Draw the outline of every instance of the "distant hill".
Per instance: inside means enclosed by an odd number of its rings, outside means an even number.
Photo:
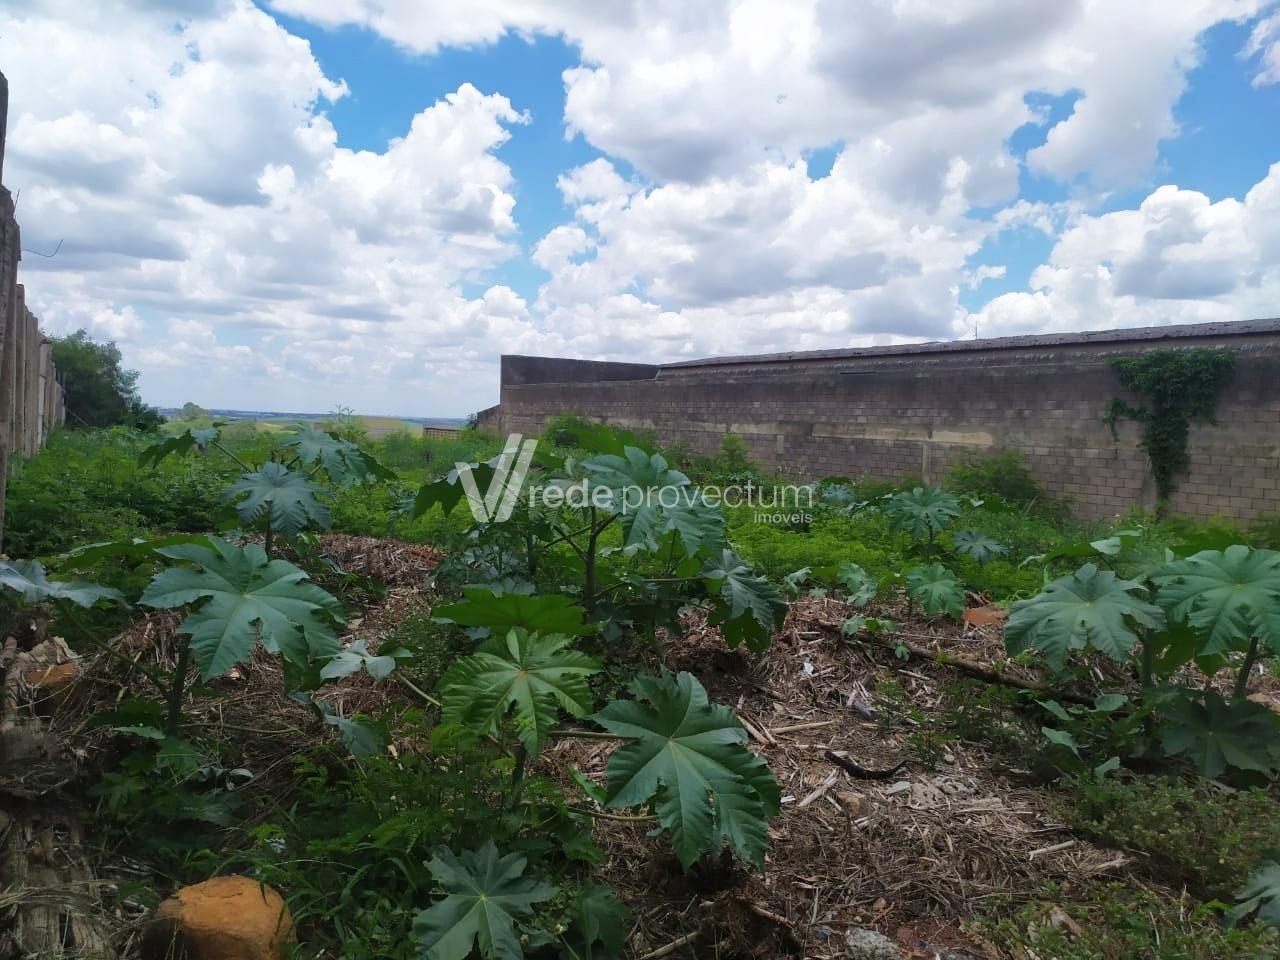
[[[222,420],[289,421],[320,421],[332,419],[333,413],[312,413],[257,410],[239,410],[210,408],[206,411],[212,418]],[[361,415],[362,419],[373,421],[393,421],[424,426],[447,427],[461,427],[465,422],[465,418]],[[159,407],[160,412],[169,419],[179,416],[182,412],[181,408]]]

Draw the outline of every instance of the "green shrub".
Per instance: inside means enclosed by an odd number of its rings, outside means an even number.
[[[38,456],[18,463],[8,483],[3,549],[11,556],[32,557],[53,555],[89,543],[162,531],[200,532],[215,529],[228,513],[219,496],[231,472],[219,458],[192,457],[165,463],[155,470],[137,464],[138,453],[155,438],[123,427],[100,430],[63,431],[55,434]]]
[[[963,454],[960,459],[948,472],[944,484],[949,490],[979,497],[996,495],[1013,504],[1024,505],[1045,500],[1045,494],[1026,466],[1020,454],[1014,450],[1005,450],[997,454],[985,454],[969,451]]]
[[[1174,779],[1143,777],[1073,783],[1068,820],[1072,825],[1114,847],[1145,853],[1161,873],[1193,886],[1204,895],[1229,902],[1235,892],[1272,851],[1280,850],[1280,803],[1264,789],[1229,790],[1207,782],[1189,783]]]
[[[1261,926],[1227,929],[1208,906],[1195,906],[1122,883],[1110,883],[1085,892],[1050,884],[1035,892],[1034,900],[998,921],[980,920],[974,925],[983,936],[1006,947],[1016,947],[1015,955],[1068,960],[1250,960],[1276,955],[1280,940],[1274,931]],[[1071,919],[1072,926],[1055,919],[1057,911]]]

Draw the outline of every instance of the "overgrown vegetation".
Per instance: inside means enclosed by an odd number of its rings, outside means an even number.
[[[1145,399],[1145,405],[1133,405],[1119,397],[1113,398],[1103,417],[1115,434],[1117,419],[1125,416],[1143,424],[1142,447],[1149,459],[1159,501],[1163,504],[1173,493],[1177,475],[1186,470],[1190,463],[1187,443],[1191,422],[1197,419],[1212,422],[1218,397],[1229,383],[1234,371],[1234,359],[1230,351],[1220,348],[1195,348],[1186,350],[1168,349],[1148,351],[1138,355],[1113,357],[1109,364],[1117,371],[1122,387]]]
[[[722,673],[745,689],[753,662],[780,634],[789,598],[844,610],[825,640],[895,679],[868,680],[870,704],[842,687],[838,697],[902,745],[909,779],[948,767],[958,743],[976,741],[1037,784],[1075,834],[1126,852],[1146,886],[1080,880],[989,899],[969,929],[1039,956],[1186,958],[1267,955],[1280,898],[1277,716],[1248,696],[1280,656],[1280,557],[1271,530],[1133,516],[1116,525],[1084,527],[1045,498],[1015,454],[962,459],[941,485],[830,478],[812,486],[804,520],[774,526],[706,499],[698,480],[771,482],[732,436],[713,458],[657,449],[653,441],[568,417],[554,423],[530,463],[540,497],[519,496],[507,521],[474,521],[466,499],[468,473],[479,492],[500,488],[516,452],[471,430],[441,441],[398,431],[370,441],[345,417],[270,433],[208,423],[198,410],[159,439],[124,429],[61,434],[11,480],[6,552],[31,559],[0,562],[5,627],[21,636],[40,623],[140,674],[148,694],[120,696],[84,724],[112,737],[89,797],[115,848],[178,880],[244,871],[286,892],[308,957],[623,956],[628,912],[596,874],[605,857],[593,826],[632,824],[659,838],[696,899],[716,895],[716,875],[751,876],[768,864],[771,820],[798,810],[757,751],[770,735],[740,721]],[[387,585],[329,560],[316,534],[331,529],[430,543],[448,550],[430,581],[430,606],[405,607],[369,641],[343,637]],[[241,732],[304,737],[270,790],[255,789],[264,772],[202,710],[222,697],[215,682],[267,662],[281,714]],[[971,654],[964,615],[1008,609],[1004,659],[925,705],[909,689],[921,630],[965,639],[938,651],[936,669]],[[178,637],[166,670],[107,640],[142,609],[177,611]],[[679,642],[692,618],[713,635],[700,652],[731,657],[705,672]],[[394,683],[398,694],[363,712],[328,691]],[[786,625],[788,671],[812,671],[802,652],[821,636]],[[601,768],[590,777],[564,760],[574,740],[593,746]],[[1042,679],[1023,687],[1001,682],[1012,668]]]

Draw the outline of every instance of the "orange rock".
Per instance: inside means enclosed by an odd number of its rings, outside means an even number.
[[[1007,610],[997,607],[986,606],[988,607],[970,608],[965,610],[962,615],[963,621],[972,626],[999,625],[1007,618]]]
[[[291,914],[283,899],[275,890],[247,877],[228,875],[183,888],[159,905],[144,934],[141,954],[144,960],[279,960],[284,945],[295,940]]]
[[[69,662],[47,667],[34,667],[24,672],[22,676],[23,683],[33,692],[32,698],[43,713],[51,713],[66,706],[75,698],[79,673],[77,663]]]

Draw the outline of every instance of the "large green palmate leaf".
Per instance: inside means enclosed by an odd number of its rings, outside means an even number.
[[[1239,544],[1230,546],[1224,551],[1208,550],[1169,564],[1151,576],[1158,587],[1157,600],[1173,619],[1185,620],[1193,627],[1204,632],[1206,641],[1198,653],[1209,654],[1245,649],[1255,634],[1272,654],[1280,655],[1280,551],[1255,549]]]
[[[926,614],[933,616],[943,612],[953,618],[959,618],[965,610],[964,590],[954,574],[943,565],[935,563],[927,566],[916,567],[909,571],[906,578],[906,591],[911,600],[919,604]]]
[[[345,486],[356,486],[371,480],[388,481],[396,479],[396,474],[384,466],[353,442],[343,439],[315,424],[298,424],[282,437],[281,444],[294,450],[302,466],[319,465],[334,483]]]
[[[580,636],[595,633],[595,627],[584,622],[585,610],[566,596],[558,594],[532,595],[508,592],[497,593],[485,586],[464,587],[464,599],[455,603],[439,605],[433,609],[434,619],[463,626],[487,628],[493,635],[505,635],[508,630],[517,627],[538,633]]]
[[[917,539],[924,539],[945,529],[960,513],[960,504],[955,496],[936,487],[915,487],[912,491],[894,494],[883,509],[892,526],[908,533]]]
[[[205,601],[182,622],[179,631],[188,637],[204,680],[220,676],[236,663],[247,661],[259,636],[265,648],[301,668],[332,659],[341,650],[331,624],[343,620],[340,602],[316,585],[303,582],[308,574],[285,560],[269,560],[262,548],[253,543],[240,547],[212,536],[209,547],[182,545],[158,550],[166,557],[199,565],[199,571],[177,566],[156,574],[138,602],[150,607],[168,609]]]
[[[728,646],[735,647],[744,641],[753,652],[761,652],[770,645],[773,628],[781,624],[787,610],[786,601],[776,587],[758,574],[732,550],[723,548],[718,555],[705,561],[700,575],[706,579],[709,591],[721,601],[712,612],[711,623],[720,627]]]
[[[339,679],[359,672],[363,667],[376,682],[387,678],[395,669],[398,658],[410,658],[412,654],[408,650],[398,647],[388,647],[375,654],[368,652],[366,638],[359,638],[332,658],[320,672],[320,678],[327,680]]]
[[[154,559],[159,548],[185,544],[209,545],[209,537],[203,534],[173,534],[149,540],[141,538],[93,543],[76,548],[59,557],[53,565],[60,569],[76,569],[95,566],[106,558],[121,558],[127,561],[137,562]]]
[[[1161,745],[1168,755],[1187,754],[1202,775],[1209,778],[1219,777],[1228,767],[1269,774],[1276,770],[1277,742],[1280,737],[1280,719],[1265,706],[1248,700],[1227,702],[1215,690],[1209,689],[1198,693],[1197,697],[1181,696],[1162,714]]]
[[[566,649],[570,636],[533,634],[514,628],[504,636],[491,637],[474,653],[453,662],[441,680],[444,719],[482,735],[495,732],[502,719],[513,710],[517,736],[531,755],[538,753],[558,718],[561,709],[579,718],[590,713],[593,698],[585,678],[601,670],[598,662],[576,650]]]
[[[460,469],[456,467],[446,474],[422,485],[413,499],[410,514],[411,518],[416,518],[425,514],[434,506],[439,505],[446,516],[466,497],[466,491],[462,482]],[[478,489],[486,491],[490,489],[497,471],[495,465],[496,457],[491,460],[481,463],[463,464],[469,471]]]
[[[623,956],[628,937],[630,910],[617,899],[610,887],[589,880],[586,885],[575,897],[569,908],[570,928],[562,937],[565,946],[560,952],[560,960],[610,960]]]
[[[559,431],[563,436],[558,439],[567,441],[581,450],[594,454],[603,454],[623,456],[628,447],[642,448],[642,441],[633,432],[601,423],[587,423],[583,422],[566,426]]]
[[[232,500],[242,498],[236,507],[241,522],[247,525],[253,523],[265,515],[272,531],[291,539],[310,525],[327,530],[331,521],[330,509],[315,497],[322,490],[304,474],[289,470],[281,464],[268,461],[259,470],[247,472],[226,490],[223,499]]]
[[[687,552],[694,553],[703,540],[715,535],[715,522],[711,517],[712,512],[685,474],[670,467],[663,455],[648,453],[636,447],[626,446],[622,456],[610,454],[595,457],[582,463],[581,468],[591,476],[591,488],[605,488],[610,494],[608,510],[621,517],[624,536],[624,547],[642,547],[656,550],[658,536],[674,523],[673,517],[679,517],[682,538]]]
[[[156,465],[171,455],[183,456],[194,450],[203,450],[218,439],[220,432],[215,426],[208,428],[189,428],[181,433],[145,447],[139,455],[138,461],[141,466]]]
[[[857,607],[865,606],[875,598],[879,587],[878,581],[869,574],[858,564],[847,561],[839,564],[835,573],[836,582],[846,591],[848,602]]]
[[[767,847],[767,818],[779,812],[779,789],[767,765],[745,747],[748,735],[729,707],[709,704],[705,689],[686,671],[673,676],[665,672],[660,676],[639,676],[631,684],[638,700],[612,702],[593,717],[608,732],[634,739],[616,750],[608,760],[606,806],[616,808],[653,802],[660,822],[669,833],[678,858],[686,868],[704,852],[715,850],[723,838],[748,862],[761,864]]]
[[[1240,902],[1230,913],[1232,920],[1237,922],[1256,910],[1259,921],[1280,929],[1280,863],[1271,860],[1251,874],[1246,884],[1236,895]]]
[[[1165,624],[1165,616],[1160,608],[1142,599],[1145,589],[1139,582],[1119,579],[1112,571],[1098,569],[1094,564],[1086,564],[1074,573],[1052,582],[1037,596],[1014,603],[1005,628],[1006,647],[1011,657],[1033,648],[1043,655],[1047,664],[1056,672],[1062,669],[1069,651],[1092,647],[1118,660],[1124,658],[1138,640],[1133,624],[1152,629],[1161,629]]]
[[[985,566],[994,557],[1008,555],[1008,549],[1004,545],[980,532],[972,530],[966,530],[955,533],[954,540],[955,549],[957,553],[971,557],[981,566]]]
[[[31,560],[15,560],[11,561],[0,561],[0,584],[22,595],[26,603],[37,603],[49,600],[67,600],[88,609],[102,598],[124,603],[124,595],[118,590],[80,580],[60,581],[49,581],[42,564]]]
[[[446,848],[439,848],[427,866],[446,894],[445,898],[415,916],[413,927],[423,960],[465,960],[477,946],[481,957],[503,960],[519,960],[525,955],[515,931],[515,918],[531,914],[533,904],[548,900],[556,894],[557,888],[551,884],[523,877],[527,859],[517,853],[499,856],[494,842],[490,841],[478,851],[464,851],[458,857]]]

